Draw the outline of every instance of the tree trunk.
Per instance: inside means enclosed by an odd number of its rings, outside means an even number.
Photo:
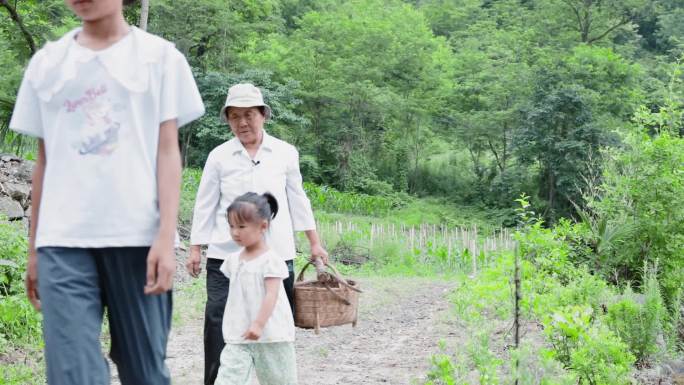
[[[20,29],[29,47],[32,56],[36,51],[36,47],[35,42],[33,38],[26,28],[16,10],[16,8],[9,4],[8,0],[0,0],[0,5],[7,9],[12,19],[17,25]]]
[[[149,13],[149,0],[141,0],[141,5],[140,20],[139,25],[140,29],[145,30],[147,30],[148,19]]]

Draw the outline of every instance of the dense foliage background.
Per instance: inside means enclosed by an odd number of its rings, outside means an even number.
[[[623,137],[632,128],[632,117],[639,106],[657,112],[671,96],[681,105],[681,87],[674,87],[675,95],[666,95],[673,68],[684,47],[684,0],[405,0],[264,0],[153,0],[150,7],[149,30],[175,42],[191,63],[209,112],[205,118],[183,130],[182,144],[186,166],[201,167],[210,149],[230,136],[228,129],[215,118],[229,86],[238,81],[251,81],[263,88],[276,116],[267,129],[299,147],[306,180],[348,191],[387,195],[395,192],[443,196],[455,202],[505,208],[523,191],[531,195],[534,206],[550,221],[576,213],[574,203],[584,208],[583,191],[602,174],[602,149],[623,147]],[[78,24],[61,0],[3,0],[3,22],[0,26],[0,131],[9,150],[26,150],[27,141],[5,132],[21,73],[33,50],[29,38],[36,48]],[[131,23],[137,23],[139,8],[136,4],[126,10]],[[16,10],[26,34],[10,16],[9,9]]]
[[[187,227],[201,168],[210,150],[232,136],[217,115],[230,85],[249,80],[262,88],[275,116],[266,129],[298,147],[307,190],[321,222],[333,230],[327,235],[334,254],[366,246],[370,272],[377,273],[382,265],[400,273],[464,271],[475,279],[457,289],[453,300],[462,320],[480,330],[486,310],[507,321],[512,313],[511,284],[515,264],[522,275],[522,317],[544,326],[547,351],[530,353],[561,366],[560,372],[545,371],[553,381],[533,383],[629,384],[634,366],[642,368],[671,356],[681,356],[684,338],[684,269],[684,92],[680,59],[684,58],[684,0],[150,0],[149,30],[174,42],[191,64],[209,113],[181,131],[181,145],[186,166],[180,228]],[[0,149],[32,158],[35,142],[6,130],[23,70],[34,50],[79,24],[60,0],[0,0]],[[0,297],[11,298],[0,305],[0,341],[37,339],[38,319],[20,295],[26,241],[17,225],[2,223],[0,234]],[[435,355],[429,384],[462,383],[459,362],[467,361],[491,384],[503,364],[490,353],[485,327],[472,342],[479,353],[467,358]],[[509,230],[493,233],[500,224],[514,228],[515,248],[486,250],[487,236],[508,238]],[[453,229],[475,224],[482,232],[459,232],[459,248],[451,243]],[[138,3],[125,10],[130,23],[137,24],[140,11]],[[508,357],[517,363],[526,361],[521,349]],[[32,331],[26,332],[17,325],[29,325]],[[414,243],[414,225],[420,226]]]

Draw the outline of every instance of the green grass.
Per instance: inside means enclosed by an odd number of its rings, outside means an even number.
[[[195,199],[201,178],[202,170],[190,168],[183,169],[182,178],[181,194],[179,212],[179,225],[181,228],[181,234],[184,234],[183,229],[189,231],[192,220],[192,216]]]
[[[4,385],[39,385],[46,384],[46,379],[44,373],[45,372],[42,367],[38,368],[35,366],[41,366],[37,364],[12,363],[4,364],[0,359],[0,383]],[[35,352],[36,355],[41,353]]]
[[[381,215],[365,215],[356,213],[332,212],[314,205],[315,217],[320,222],[329,221],[351,221],[359,223],[371,223],[389,225],[421,226],[425,224],[434,225],[444,225],[451,228],[476,227],[485,233],[489,233],[501,227],[504,221],[504,214],[494,211],[473,206],[464,206],[455,204],[443,199],[433,198],[413,198],[403,206],[394,209]]]
[[[173,315],[173,328],[182,327],[191,318],[203,313],[206,301],[206,288],[204,274],[197,279],[193,279],[174,289],[174,294],[173,298],[174,302]],[[185,267],[178,266],[179,269]]]

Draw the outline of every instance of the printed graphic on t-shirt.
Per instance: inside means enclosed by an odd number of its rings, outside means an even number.
[[[116,149],[118,144],[120,124],[114,117],[114,112],[119,106],[111,101],[107,96],[108,90],[105,84],[88,88],[81,97],[73,100],[68,99],[63,103],[67,113],[79,113],[83,118],[80,124],[78,140],[73,143],[73,147],[82,155],[109,155]]]

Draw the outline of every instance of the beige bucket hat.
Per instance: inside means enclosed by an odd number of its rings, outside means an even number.
[[[237,84],[229,88],[228,94],[224,106],[221,110],[220,114],[221,120],[227,123],[226,111],[228,107],[264,107],[264,115],[267,121],[271,116],[271,110],[270,106],[264,103],[262,94],[259,88],[249,83],[243,83]]]

